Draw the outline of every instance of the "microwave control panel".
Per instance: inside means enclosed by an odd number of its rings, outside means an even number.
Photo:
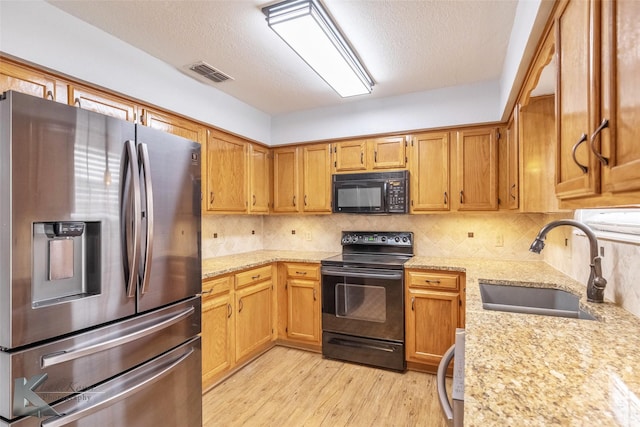
[[[403,213],[407,211],[407,205],[406,184],[405,186],[406,181],[402,180],[387,180],[387,194],[388,212],[399,212]]]

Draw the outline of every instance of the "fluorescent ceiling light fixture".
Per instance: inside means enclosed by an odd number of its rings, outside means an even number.
[[[320,3],[316,0],[287,0],[262,9],[270,28],[274,31],[327,83],[342,97],[348,97],[370,93],[374,84],[372,79],[368,74],[347,42]]]

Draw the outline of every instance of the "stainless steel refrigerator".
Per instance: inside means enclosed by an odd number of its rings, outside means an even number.
[[[0,100],[0,426],[189,426],[202,425],[201,399],[200,298],[201,283],[200,224],[200,144],[149,128],[88,111],[15,92],[5,92]]]

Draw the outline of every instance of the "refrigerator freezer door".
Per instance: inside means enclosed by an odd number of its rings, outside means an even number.
[[[20,347],[101,324],[135,314],[135,298],[127,298],[121,257],[119,191],[122,148],[124,141],[135,138],[135,125],[127,122],[77,108],[14,92],[7,92],[6,98],[0,101],[0,325],[0,347],[7,349]],[[51,256],[47,242],[49,238],[79,240],[76,254],[82,266],[68,266],[51,272],[47,261]],[[47,231],[53,224],[83,223],[87,226],[81,236],[54,236]]]
[[[41,418],[33,416],[23,418],[13,423],[4,423],[0,419],[0,426],[23,427],[59,427],[63,426],[84,427],[102,427],[125,426],[146,427],[169,426],[202,426],[201,387],[201,355],[200,338],[196,337],[190,341],[159,357],[109,381],[53,406],[53,410],[61,415]]]
[[[201,266],[200,245],[201,223],[201,179],[200,144],[150,128],[138,125],[136,139],[141,172],[140,179],[142,190],[142,257],[139,264],[148,268],[141,268],[139,276],[138,311],[143,312],[199,293],[201,289]]]
[[[7,419],[12,419],[24,413],[24,408],[15,408],[15,381],[22,379],[29,381],[46,375],[46,380],[33,391],[46,403],[52,403],[145,362],[185,342],[200,333],[200,320],[201,306],[199,296],[185,301],[113,324],[30,348],[13,352],[0,352],[0,416]]]

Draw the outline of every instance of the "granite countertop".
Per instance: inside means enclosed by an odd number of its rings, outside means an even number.
[[[610,302],[599,304],[586,302],[586,286],[568,277],[543,262],[450,259],[421,257],[414,257],[405,267],[466,271],[465,426],[640,426],[640,357],[636,354],[640,348],[640,319]],[[478,285],[479,280],[494,283],[559,288],[580,296],[580,307],[596,317],[595,321],[483,310]]]
[[[465,426],[640,426],[640,358],[637,354],[640,348],[640,319],[610,302],[599,304],[586,302],[586,285],[573,280],[542,261],[503,261],[499,260],[440,258],[416,256],[405,264],[405,268],[423,268],[466,272]],[[595,321],[483,310],[478,285],[479,281],[494,283],[556,288],[568,291],[581,297],[580,304],[582,309],[596,317]],[[203,279],[277,261],[300,262],[318,262],[337,253],[326,252],[274,251],[256,251],[247,253],[203,260]]]

